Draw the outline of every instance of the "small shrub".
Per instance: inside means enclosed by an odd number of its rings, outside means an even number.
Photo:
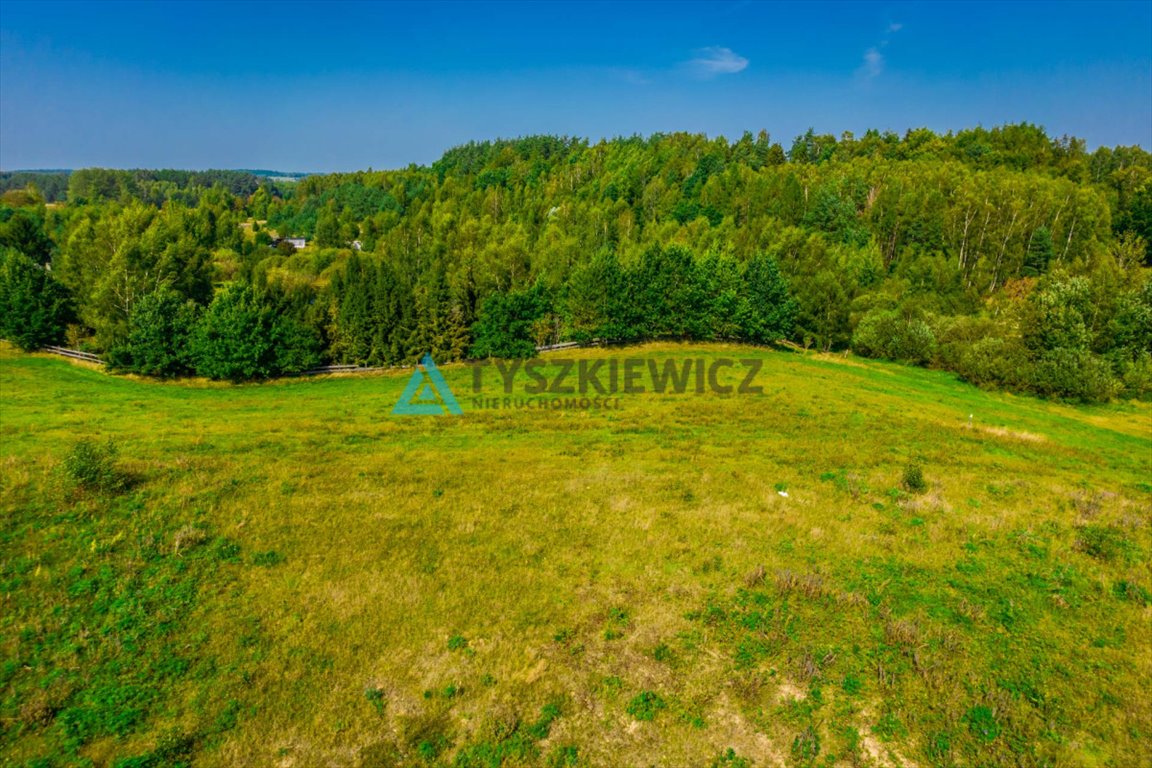
[[[751,764],[748,759],[740,756],[731,748],[728,749],[712,761],[709,768],[751,768]]]
[[[228,563],[240,563],[241,548],[240,545],[233,541],[226,538],[216,538],[211,548],[212,555],[217,561]]]
[[[922,467],[917,463],[913,462],[908,464],[904,469],[902,479],[902,485],[905,490],[911,493],[922,493],[926,491],[928,487],[924,477]]]
[[[931,327],[921,319],[914,317],[906,317],[896,311],[872,310],[862,318],[852,337],[852,348],[858,354],[869,357],[884,358],[926,366],[933,358],[937,342]]]
[[[384,693],[381,689],[374,687],[370,687],[365,690],[365,697],[378,715],[383,715],[385,708],[385,698]]]
[[[537,741],[545,739],[549,736],[552,725],[562,714],[562,709],[559,701],[552,701],[542,707],[539,719],[534,723],[527,727],[526,732],[529,737]]]
[[[457,651],[466,649],[468,646],[468,640],[464,637],[460,635],[455,635],[449,639],[447,646],[450,651]]]
[[[547,764],[548,768],[574,768],[580,764],[579,751],[577,747],[573,745],[561,745],[554,749],[548,758]]]
[[[63,462],[63,471],[72,483],[82,490],[96,492],[112,492],[123,490],[127,485],[127,477],[116,468],[118,452],[116,445],[110,440],[102,444],[90,439],[84,439],[77,443]]]
[[[642,721],[650,721],[654,720],[658,712],[666,708],[666,703],[657,693],[650,691],[642,691],[630,701],[626,708],[627,712],[637,720]]]
[[[605,630],[603,636],[605,640],[615,640],[624,637],[624,630],[628,628],[630,621],[628,612],[623,608],[618,607],[613,609],[609,612],[608,621],[609,625]]]
[[[872,726],[871,731],[882,741],[890,741],[908,736],[908,730],[895,714],[890,711],[885,711],[881,715],[876,724]],[[877,667],[882,686],[888,677],[882,667]]]
[[[266,567],[271,567],[279,564],[285,562],[285,557],[273,549],[268,551],[254,554],[252,558],[252,563],[257,566]]]
[[[182,766],[191,764],[191,760],[197,750],[199,739],[198,735],[173,732],[164,735],[155,749],[148,753],[134,757],[118,759],[113,764],[115,768],[152,768],[156,766]]]
[[[1148,399],[1152,394],[1152,354],[1146,351],[1134,360],[1126,361],[1120,365],[1120,375],[1121,395],[1126,398]]]
[[[443,752],[451,747],[451,743],[446,735],[437,733],[432,735],[417,742],[415,750],[418,756],[427,763],[431,763],[437,760]]]
[[[858,729],[852,726],[844,726],[836,729],[840,737],[842,746],[840,755],[851,765],[861,765],[863,756],[861,752],[861,737]]]
[[[1100,561],[1109,562],[1126,556],[1130,545],[1120,530],[1107,525],[1100,525],[1092,524],[1079,527],[1079,535],[1074,548]]]
[[[792,744],[791,750],[793,758],[801,764],[810,763],[819,755],[821,747],[820,738],[816,730],[809,726],[799,733],[795,738]]]
[[[1085,350],[1060,348],[1047,351],[1041,355],[1034,370],[1033,388],[1041,395],[1078,402],[1106,402],[1120,392],[1122,384],[1114,377],[1111,365],[1104,359]]]
[[[991,323],[980,323],[965,321],[956,324],[967,327],[972,325],[973,337],[968,339],[967,334],[959,334],[955,341],[941,347],[940,354],[940,366],[955,372],[964,380],[977,386],[992,388],[1004,388],[1016,391],[1029,391],[1034,375],[1035,364],[1028,351],[1019,340],[1013,338],[1004,330]],[[988,335],[982,337],[976,336],[981,330]]]
[[[995,717],[993,710],[986,706],[977,706],[972,708],[965,714],[964,719],[967,723],[972,734],[981,741],[988,742],[993,741],[1000,735],[1000,727]]]
[[[1140,605],[1147,606],[1152,605],[1152,593],[1141,586],[1132,582],[1126,581],[1120,581],[1113,585],[1113,593],[1118,599],[1134,602]]]
[[[951,740],[951,735],[946,731],[939,731],[930,735],[927,744],[927,752],[932,758],[935,764],[940,764],[944,765],[951,764],[952,745]]]
[[[707,727],[707,722],[699,711],[687,710],[679,712],[679,719],[693,728],[700,730]]]

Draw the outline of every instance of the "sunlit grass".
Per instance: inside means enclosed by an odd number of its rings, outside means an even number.
[[[3,752],[18,764],[46,754],[64,766],[152,753],[162,766],[194,755],[196,765],[737,765],[914,764],[1133,765],[1149,758],[1152,712],[1143,694],[1150,677],[1152,409],[1142,403],[1080,408],[976,390],[940,373],[831,356],[809,356],[737,347],[660,345],[631,349],[583,350],[562,357],[761,357],[760,396],[621,394],[621,409],[601,412],[479,411],[470,408],[471,369],[460,365],[442,369],[466,412],[462,417],[392,417],[408,373],[286,381],[240,387],[137,381],[5,348],[0,355],[0,464],[3,468]],[[79,439],[114,440],[130,487],[122,493],[93,493],[70,486],[60,465]],[[912,494],[900,487],[908,464],[921,466],[928,489]]]

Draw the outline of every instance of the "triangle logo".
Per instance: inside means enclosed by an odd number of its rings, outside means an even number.
[[[392,410],[392,415],[441,415],[445,413],[462,416],[462,410],[450,389],[429,354],[425,354],[421,361],[424,370],[417,367],[405,388],[399,401]]]

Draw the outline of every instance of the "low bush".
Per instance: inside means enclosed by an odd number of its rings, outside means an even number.
[[[902,477],[902,485],[905,490],[911,493],[922,493],[927,490],[928,486],[923,474],[922,468],[918,463],[912,462],[907,465],[904,469]]]
[[[63,462],[62,467],[65,476],[79,489],[92,492],[115,492],[124,489],[127,485],[127,476],[116,467],[118,452],[116,445],[110,440],[102,444],[90,439],[83,439],[76,444]]]
[[[1074,546],[1077,550],[1100,561],[1109,562],[1127,559],[1131,546],[1121,530],[1111,526],[1096,524],[1090,524],[1079,527],[1078,536]]]
[[[881,358],[923,365],[930,363],[934,358],[936,339],[931,327],[923,320],[916,317],[906,317],[894,310],[872,310],[861,319],[852,338],[853,351],[865,356]]]
[[[1033,390],[1042,395],[1080,402],[1100,402],[1109,400],[1120,391],[1121,385],[1113,374],[1111,365],[1104,359],[1085,350],[1066,348],[1060,348],[1043,353],[1033,371]]]
[[[630,701],[626,708],[627,712],[637,720],[642,721],[652,721],[660,711],[666,708],[666,703],[660,695],[651,691],[642,691]]]

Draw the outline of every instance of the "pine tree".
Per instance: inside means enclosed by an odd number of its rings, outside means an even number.
[[[535,354],[534,324],[546,315],[550,308],[547,294],[541,286],[534,286],[526,291],[492,294],[483,304],[479,318],[472,329],[473,342],[472,355],[477,358],[528,358]]]
[[[1021,275],[1028,277],[1038,277],[1046,273],[1049,265],[1054,255],[1054,247],[1051,233],[1047,227],[1041,226],[1033,234],[1028,246]]]
[[[373,265],[354,253],[348,260],[341,278],[333,287],[339,300],[336,316],[335,349],[336,357],[345,363],[362,365],[372,362],[373,336],[372,298],[371,291],[375,270]]]

